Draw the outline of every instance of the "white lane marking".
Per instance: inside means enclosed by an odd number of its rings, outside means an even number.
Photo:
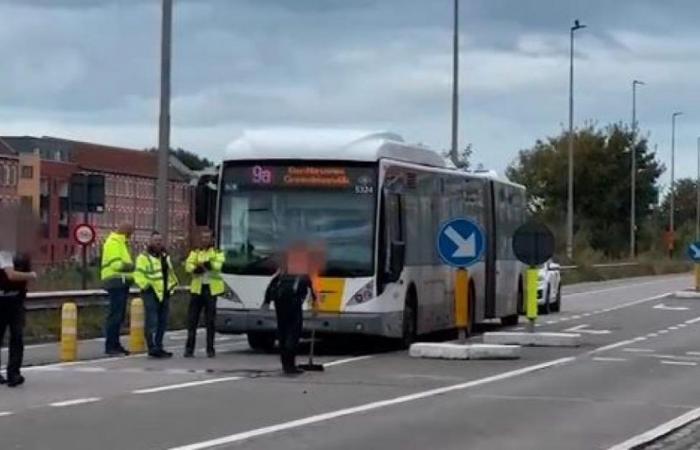
[[[694,351],[689,351],[685,353],[688,355],[691,356],[700,356],[700,352]]]
[[[4,417],[13,415],[14,413],[10,411],[0,411],[0,417]]]
[[[575,357],[567,357],[491,376],[467,382],[393,398],[320,414],[234,434],[210,440],[172,448],[168,450],[200,450],[239,442],[253,438],[322,422],[338,418],[423,399],[433,397],[519,376],[574,361]]]
[[[582,317],[588,317],[592,314],[590,313],[586,313],[582,314]]]
[[[628,360],[626,358],[608,357],[595,357],[591,359],[595,360],[593,361],[610,362],[623,362]]]
[[[525,330],[525,327],[516,327],[518,328],[514,328],[513,331],[520,331]]]
[[[554,320],[549,320],[551,321],[544,322],[548,325],[554,324],[558,322]]]
[[[604,346],[595,349],[590,352],[592,354],[602,352],[616,348],[632,344],[635,341],[631,340],[623,340],[625,341],[621,341]]]
[[[89,403],[97,402],[102,399],[99,397],[92,397],[86,398],[76,399],[58,402],[50,403],[49,406],[54,407],[62,407],[71,406]]]
[[[182,389],[190,387],[194,387],[211,384],[224,382],[241,380],[243,377],[224,377],[222,378],[217,378],[183,383],[163,386],[151,388],[141,389],[132,391],[133,394],[147,394],[173,390]]]
[[[653,349],[639,348],[624,348],[623,351],[628,352],[637,353],[641,353],[654,352],[654,350]]]
[[[609,330],[603,330],[587,329],[591,325],[585,324],[580,325],[564,330],[567,332],[583,333],[595,335],[602,335],[609,334],[612,332]]]
[[[659,310],[674,311],[683,311],[691,309],[689,307],[679,306],[668,306],[663,303],[654,306],[653,309]]]
[[[373,355],[365,355],[363,356],[354,357],[338,360],[337,360],[326,363],[323,364],[324,367],[330,367],[345,364],[354,362],[368,359],[373,358]]]
[[[568,321],[571,319],[568,317],[563,317],[558,321],[563,322]]]
[[[661,330],[659,330],[658,333],[661,334],[667,334],[669,331],[665,329]]]
[[[637,337],[631,340],[635,341],[633,342],[639,342],[644,341],[648,338],[647,337],[641,336],[642,337]]]
[[[667,330],[674,330],[672,331],[678,330],[680,329],[676,326],[671,326],[667,328],[669,329]]]
[[[609,448],[608,450],[630,450],[655,440],[660,437],[665,435],[683,426],[700,418],[700,408],[697,408],[686,413],[672,420],[658,426],[646,432],[633,437],[621,443]]]
[[[567,298],[571,297],[583,295],[588,295],[602,293],[622,289],[628,289],[631,287],[635,287],[659,283],[659,281],[652,281],[648,282],[633,284],[625,284],[625,285],[608,288],[592,291],[572,293],[570,294],[566,294],[563,296]]]
[[[646,336],[653,338],[654,337],[658,337],[658,333],[651,333]]]
[[[571,317],[572,320],[576,320],[581,318],[581,315],[575,315]]]
[[[697,362],[683,361],[677,361],[663,360],[662,359],[661,364],[669,365],[688,366],[697,366]]]
[[[700,322],[700,317],[696,317],[696,318],[688,320],[683,323],[687,324],[693,324],[699,322]]]

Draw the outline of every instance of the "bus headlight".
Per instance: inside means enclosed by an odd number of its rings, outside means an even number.
[[[365,285],[356,292],[348,302],[347,306],[358,305],[366,302],[370,300],[374,297],[374,281],[372,280]]]

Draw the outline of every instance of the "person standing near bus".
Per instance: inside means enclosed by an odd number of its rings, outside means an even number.
[[[109,234],[103,245],[101,263],[101,278],[104,288],[107,292],[109,300],[109,308],[105,325],[105,353],[110,356],[127,355],[130,353],[120,343],[120,333],[122,324],[125,320],[127,301],[130,287],[133,281],[133,273],[134,267],[128,244],[134,229],[131,223],[122,223],[116,231]]]
[[[215,357],[215,349],[214,345],[215,335],[216,301],[218,296],[224,293],[225,287],[221,272],[225,259],[224,253],[217,249],[211,231],[207,230],[201,232],[197,248],[191,251],[185,263],[186,272],[192,275],[190,290],[191,295],[188,312],[188,335],[186,343],[184,357],[189,358],[194,356],[197,329],[202,309],[204,311],[206,330],[206,351],[209,358]]]
[[[167,327],[170,298],[178,283],[170,258],[164,246],[162,235],[154,230],[151,236],[147,250],[137,257],[134,275],[134,281],[141,291],[145,309],[145,333],[149,356],[156,359],[169,358],[173,356],[172,352],[165,351],[163,347],[163,338]]]

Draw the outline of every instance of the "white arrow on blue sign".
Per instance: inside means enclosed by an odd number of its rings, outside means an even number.
[[[687,253],[691,260],[695,262],[700,262],[700,242],[696,242],[689,245]]]
[[[440,257],[445,264],[455,267],[463,268],[471,266],[481,258],[486,245],[485,236],[481,228],[476,222],[463,218],[457,218],[444,223],[440,229],[437,238],[437,250]]]

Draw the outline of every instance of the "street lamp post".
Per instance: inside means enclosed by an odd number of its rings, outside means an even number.
[[[700,137],[698,137],[697,142],[697,164],[696,187],[696,212],[695,235],[695,241],[700,240]]]
[[[168,174],[170,139],[170,90],[171,54],[172,16],[173,0],[162,0],[161,57],[161,77],[158,158],[157,203],[157,228],[166,243],[168,242],[169,220]]]
[[[630,150],[631,158],[631,189],[630,226],[630,259],[635,259],[636,237],[636,153],[636,133],[637,129],[636,112],[636,89],[638,85],[644,85],[644,82],[637,80],[633,80],[632,85],[632,133]]]
[[[458,96],[459,70],[459,41],[458,0],[454,0],[453,27],[453,81],[452,104],[452,117],[451,140],[451,149],[450,154],[452,162],[457,166],[458,152],[458,110],[459,100]]]
[[[675,204],[675,140],[676,118],[684,113],[675,111],[672,115],[672,131],[671,154],[671,168],[670,201],[669,224],[669,231],[672,242],[674,242],[674,233],[675,229],[674,226]]]
[[[574,174],[574,160],[573,153],[574,149],[573,118],[574,107],[573,96],[574,70],[574,32],[587,26],[580,24],[579,20],[575,20],[573,25],[570,29],[570,63],[569,86],[569,131],[568,154],[568,187],[567,210],[567,258],[573,259],[573,218],[574,210],[573,206]]]

